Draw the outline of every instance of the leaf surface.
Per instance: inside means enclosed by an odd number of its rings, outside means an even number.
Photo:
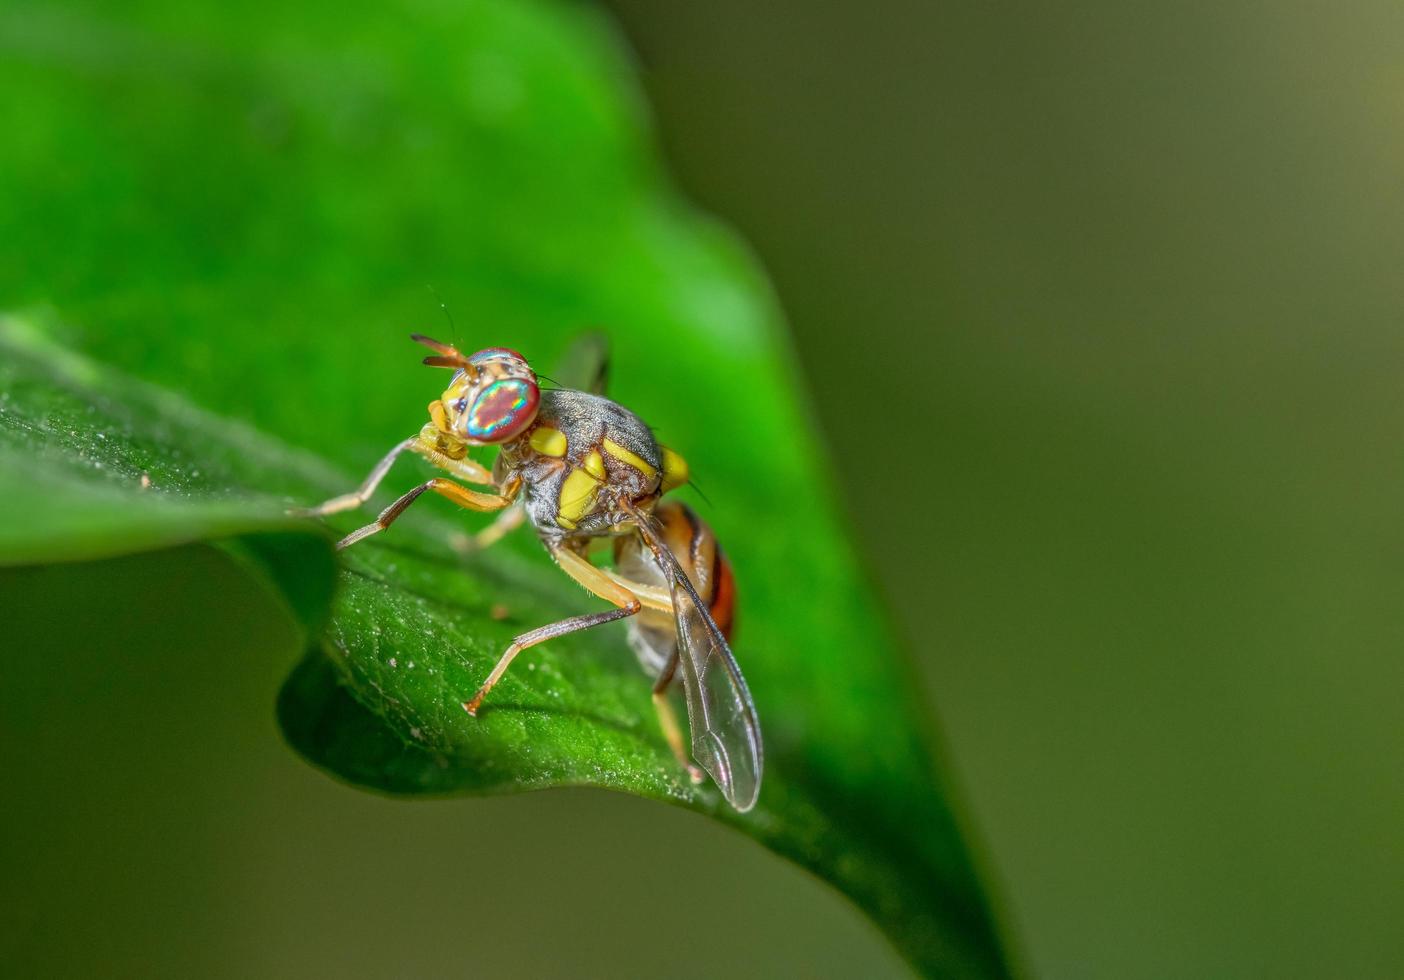
[[[147,4],[115,21],[99,6],[8,6],[0,15],[0,98],[17,138],[0,160],[0,183],[25,191],[0,197],[0,301],[16,310],[0,327],[0,490],[12,515],[0,523],[0,562],[82,560],[196,540],[218,540],[283,596],[317,643],[285,685],[278,711],[290,742],[313,763],[357,785],[398,794],[483,793],[583,784],[617,789],[710,812],[822,875],[854,898],[922,970],[974,977],[1007,973],[990,914],[933,762],[925,711],[846,539],[773,302],[755,265],[733,238],[681,204],[660,174],[624,57],[607,26],[578,7],[494,2],[356,10],[268,5],[258,23],[218,6]],[[741,603],[736,652],[758,706],[766,741],[766,780],[756,810],[741,817],[679,773],[657,730],[644,677],[615,625],[554,641],[519,658],[476,721],[460,708],[515,633],[598,605],[563,577],[525,531],[483,554],[464,546],[480,522],[436,499],[417,505],[392,529],[343,554],[334,576],[327,529],[284,513],[351,488],[389,446],[417,429],[447,376],[421,368],[405,334],[418,329],[466,347],[508,345],[549,366],[581,331],[596,326],[612,339],[612,392],[686,456],[711,502],[692,501],[719,533],[737,572]],[[874,410],[868,384],[882,366],[855,361],[852,378],[824,379],[819,395]],[[410,460],[393,470],[379,506],[429,472]],[[435,325],[441,295],[459,326]],[[894,487],[894,507],[923,503]],[[370,516],[338,516],[338,534]]]

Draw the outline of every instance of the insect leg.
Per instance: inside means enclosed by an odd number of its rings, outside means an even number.
[[[471,715],[475,716],[484,698],[506,671],[519,652],[551,639],[634,615],[641,606],[635,601],[627,606],[601,612],[576,616],[536,629],[516,637],[503,654],[483,684],[469,701],[463,704],[464,709]]]
[[[311,517],[328,515],[360,507],[367,501],[384,478],[399,455],[417,444],[419,437],[414,436],[398,444],[387,453],[370,472],[357,490],[332,498],[313,508],[295,511],[296,515]]]
[[[586,589],[602,599],[619,604],[621,596],[626,601],[638,601],[645,607],[672,614],[671,598],[657,599],[659,589],[617,576],[592,564],[579,554],[562,547],[550,547],[551,555],[562,569]]]
[[[409,491],[394,502],[382,512],[375,521],[349,534],[336,544],[337,550],[342,550],[388,527],[416,500],[425,492],[431,490],[447,498],[465,509],[483,512],[497,511],[509,505],[512,499],[496,494],[485,494],[465,488],[445,478],[433,478]]]
[[[490,471],[486,467],[467,456],[460,459],[455,459],[444,454],[436,449],[421,436],[411,448],[433,465],[468,483],[486,486],[493,486],[495,482]]]
[[[510,508],[501,513],[492,523],[478,532],[473,539],[476,549],[481,550],[491,546],[521,525],[525,519],[526,515],[525,509],[521,504]]]
[[[506,650],[480,688],[463,707],[471,715],[475,715],[483,699],[506,671],[517,654],[535,644],[573,632],[634,615],[643,607],[643,602],[626,588],[617,584],[600,570],[574,551],[560,545],[548,545],[551,554],[564,571],[596,596],[614,604],[618,608],[605,612],[573,617],[518,636]]]
[[[693,785],[701,784],[705,778],[703,771],[692,762],[686,750],[681,728],[671,702],[668,698],[667,690],[674,677],[679,661],[679,653],[675,646],[672,654],[660,673],[653,687],[652,698],[661,729],[669,746],[678,762],[687,772]]]
[[[626,589],[636,595],[645,607],[670,614],[674,611],[670,590],[663,586],[646,584],[626,577],[608,569],[595,569],[618,586]]]

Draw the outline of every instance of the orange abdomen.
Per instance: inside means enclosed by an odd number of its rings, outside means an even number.
[[[711,529],[684,503],[667,500],[657,506],[652,514],[660,527],[662,539],[688,576],[711,617],[729,642],[732,637],[736,614],[736,587],[731,568]],[[643,666],[651,673],[661,671],[675,653],[677,641],[676,626],[671,615],[646,608],[628,621],[630,641]],[[626,536],[616,540],[616,570],[625,577],[648,584],[667,585],[666,581],[648,551],[635,536]]]
[[[711,528],[687,505],[677,501],[668,501],[658,506],[653,514],[662,527],[664,540],[689,576],[717,625],[730,641],[735,615],[735,584],[730,565]]]

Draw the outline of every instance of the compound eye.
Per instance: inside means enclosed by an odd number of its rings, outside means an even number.
[[[472,363],[480,368],[494,365],[501,366],[513,374],[529,373],[530,369],[525,358],[518,352],[512,349],[503,347],[496,347],[480,350],[471,355],[469,359]]]
[[[472,440],[484,443],[499,443],[512,439],[526,429],[535,419],[539,405],[539,391],[534,381],[524,378],[509,377],[494,381],[482,390],[461,418],[464,436]]]

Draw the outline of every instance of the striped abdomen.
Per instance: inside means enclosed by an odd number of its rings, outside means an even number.
[[[674,500],[658,504],[653,515],[660,527],[663,540],[686,572],[719,629],[730,641],[735,617],[735,585],[730,566],[711,529],[685,504]],[[645,669],[654,674],[663,669],[676,648],[676,626],[671,615],[646,608],[628,621],[630,642]],[[666,587],[667,583],[647,548],[635,534],[617,539],[615,550],[616,570],[625,577],[644,583]]]

